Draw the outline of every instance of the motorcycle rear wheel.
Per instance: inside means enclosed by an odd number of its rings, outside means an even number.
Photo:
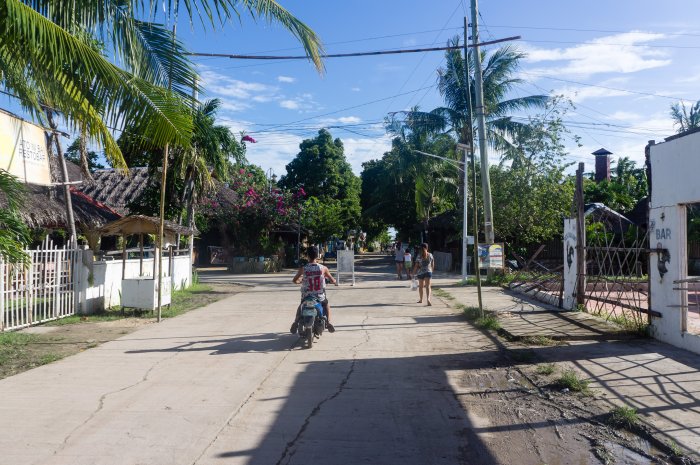
[[[306,339],[307,345],[309,349],[312,348],[313,344],[314,337],[313,330],[312,328],[308,328],[306,334]]]

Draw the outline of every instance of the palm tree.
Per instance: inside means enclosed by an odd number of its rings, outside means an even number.
[[[3,0],[0,4],[0,85],[18,96],[22,105],[36,117],[43,121],[47,109],[61,114],[71,129],[82,134],[103,148],[106,157],[114,167],[126,167],[121,152],[110,130],[123,128],[127,121],[149,145],[162,147],[168,144],[188,145],[193,132],[193,124],[186,97],[196,85],[196,74],[183,46],[165,26],[138,17],[152,17],[160,7],[161,3],[130,0],[108,0],[101,2],[71,2],[52,0]],[[238,17],[243,9],[255,17],[280,23],[297,37],[318,69],[322,68],[319,56],[321,48],[318,37],[304,24],[272,0],[184,0],[183,4],[190,19],[214,26]],[[124,64],[124,70],[110,62],[89,42],[92,34],[108,42],[110,54]],[[166,19],[176,23],[180,2],[164,2]]]
[[[523,80],[514,77],[520,61],[526,55],[509,45],[498,49],[489,55],[482,51],[481,57],[483,82],[484,111],[486,118],[486,128],[488,141],[491,146],[506,156],[515,148],[511,142],[516,133],[527,125],[513,120],[512,113],[518,111],[545,107],[549,99],[547,95],[535,95],[506,99],[509,92]],[[473,107],[476,100],[475,89],[473,49],[469,49],[467,66],[459,50],[450,50],[446,52],[446,66],[438,70],[438,88],[445,101],[445,106],[434,109],[430,114],[434,129],[450,130],[462,143],[468,144],[475,128],[475,119],[469,108],[467,97],[469,91]],[[459,38],[454,38],[449,44],[459,46]]]
[[[221,181],[227,181],[229,177],[229,169],[232,163],[245,162],[245,150],[228,127],[216,124],[216,114],[221,105],[220,99],[213,99],[197,105],[193,113],[194,129],[191,148],[178,147],[174,151],[174,166],[175,178],[184,179],[184,187],[181,198],[181,208],[178,220],[182,221],[182,209],[186,210],[189,224],[193,221],[194,207],[197,196],[205,194],[214,188],[212,176]]]
[[[20,218],[18,214],[19,210],[22,206],[25,191],[23,185],[20,181],[5,170],[0,169],[0,204],[2,204],[2,208],[0,208],[0,259],[5,260],[11,263],[25,263],[28,257],[23,249],[29,241],[29,231]]]
[[[680,102],[672,105],[670,113],[672,117],[674,125],[678,128],[676,133],[681,133],[692,129],[700,127],[700,100],[688,108],[686,107],[685,102]]]

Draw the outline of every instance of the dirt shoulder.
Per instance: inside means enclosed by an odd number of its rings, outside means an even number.
[[[73,317],[10,333],[0,333],[0,379],[8,377],[89,349],[121,337],[147,325],[155,323],[156,319],[152,315],[127,313],[123,317],[119,311],[111,311],[103,314],[79,317]],[[175,316],[247,290],[246,286],[226,284],[196,285],[190,290],[173,294],[173,307],[163,312],[164,317]]]

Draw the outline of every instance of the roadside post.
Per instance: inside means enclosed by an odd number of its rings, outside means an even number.
[[[336,279],[339,285],[341,281],[341,274],[347,273],[351,273],[352,286],[356,285],[355,284],[354,265],[354,251],[351,249],[347,250],[337,250],[337,262]]]

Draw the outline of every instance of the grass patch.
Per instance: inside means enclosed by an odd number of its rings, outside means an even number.
[[[501,328],[500,322],[499,322],[497,317],[493,314],[489,314],[479,318],[475,322],[476,325],[482,329],[493,330],[497,330]]]
[[[172,294],[170,307],[162,310],[162,318],[169,318],[177,316],[191,310],[219,299],[221,297],[211,299],[205,303],[202,300],[201,295],[207,293],[213,289],[211,285],[200,284],[198,283],[186,289],[176,291]]]
[[[5,333],[0,333],[0,349],[7,347],[14,347],[25,346],[30,343],[36,340],[36,335],[24,333],[12,332],[7,332]]]
[[[641,337],[650,337],[650,326],[648,323],[632,319],[624,315],[613,315],[608,317],[607,316],[607,320],[612,322],[622,327],[626,331],[633,333]],[[598,315],[606,319],[606,316],[598,314]]]
[[[169,307],[165,306],[161,308],[161,314],[163,318],[169,318],[177,316],[193,309],[210,303],[221,298],[218,294],[207,294],[213,290],[212,286],[203,284],[196,283],[188,288],[180,290],[174,291],[171,297],[171,303]],[[146,318],[150,319],[155,316],[155,312],[131,308],[127,308],[122,311],[120,307],[116,306],[102,312],[89,315],[74,315],[45,323],[48,326],[60,326],[92,322],[112,321],[127,318]]]
[[[608,419],[608,423],[617,427],[624,427],[628,429],[631,429],[638,425],[639,419],[636,409],[625,406],[615,407],[611,412]]]
[[[685,455],[680,447],[675,441],[671,440],[667,445],[668,445],[669,449],[673,455],[673,456],[678,457]]]
[[[537,374],[541,375],[548,376],[554,373],[555,369],[555,364],[553,363],[547,363],[543,364],[538,364],[536,370]]]
[[[478,306],[465,306],[460,304],[457,308],[460,308],[467,319],[471,320],[475,320],[479,318],[481,313]]]
[[[503,286],[508,284],[512,281],[513,275],[496,275],[480,279],[482,287],[494,287]],[[470,277],[465,280],[464,278],[455,284],[458,286],[464,287],[467,286],[477,286],[477,277]]]
[[[577,372],[573,370],[567,370],[562,373],[561,377],[556,380],[556,386],[563,389],[569,389],[570,391],[587,393],[589,390],[589,381],[584,379],[579,378]]]
[[[433,295],[450,300],[455,300],[455,299],[452,295],[440,288],[433,288],[432,291]]]
[[[42,355],[38,361],[38,365],[43,365],[48,364],[54,362],[63,358],[63,356],[58,354],[49,353],[49,354]]]

